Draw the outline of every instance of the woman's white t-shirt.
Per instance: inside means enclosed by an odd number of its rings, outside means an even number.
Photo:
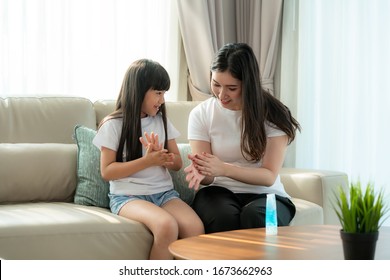
[[[189,115],[188,136],[188,140],[199,140],[211,143],[211,147],[212,153],[222,161],[243,167],[261,167],[261,161],[257,162],[247,161],[243,156],[240,149],[241,133],[241,127],[242,111],[234,111],[222,107],[217,98],[211,97],[194,108]],[[283,185],[280,180],[279,174],[271,187],[247,184],[227,177],[216,177],[211,186],[215,185],[225,187],[235,193],[274,193],[284,197],[290,197],[286,192]],[[267,137],[273,137],[285,135],[285,132],[266,122],[265,127]]]
[[[150,195],[166,191],[173,188],[173,181],[167,168],[160,166],[153,166],[135,173],[128,177],[110,181],[110,193],[118,195]],[[106,121],[99,129],[92,143],[100,149],[103,146],[114,151],[118,150],[123,120],[122,118],[117,118]],[[165,135],[161,113],[153,117],[149,116],[141,119],[142,135],[146,132],[149,133],[153,132],[159,136],[160,143],[164,143],[165,139]],[[168,119],[167,126],[168,140],[174,139],[181,135],[179,132]],[[125,158],[126,151],[124,149],[123,158]],[[143,146],[143,156],[145,153],[145,149]]]

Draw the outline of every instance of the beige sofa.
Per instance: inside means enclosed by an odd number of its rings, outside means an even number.
[[[107,199],[108,183],[96,178],[91,184],[89,176],[98,174],[98,151],[85,149],[93,149],[88,141],[102,118],[113,110],[115,101],[100,101],[93,103],[87,99],[75,97],[15,97],[11,98],[0,98],[0,259],[147,259],[153,236],[145,226],[137,222],[114,215],[107,208]],[[290,225],[317,224],[334,224],[338,223],[331,206],[331,198],[335,189],[339,186],[347,187],[347,175],[340,172],[283,168],[281,176],[287,192],[292,196],[298,212]],[[168,117],[183,135],[177,139],[185,165],[189,164],[186,155],[190,150],[186,140],[188,113],[197,102],[167,102]],[[191,203],[194,193],[188,189],[182,171],[172,174],[177,188],[186,202]]]

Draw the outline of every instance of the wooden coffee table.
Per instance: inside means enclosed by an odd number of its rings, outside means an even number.
[[[340,235],[340,226],[328,225],[313,225],[311,226],[291,226],[278,228],[278,235],[272,236],[266,236],[264,228],[251,229],[231,231],[202,235],[194,237],[177,240],[170,245],[169,249],[176,259],[181,259],[204,260],[210,259],[217,260],[228,259],[232,260],[243,259],[284,260],[290,259],[305,260],[333,260],[344,259],[342,245]],[[381,227],[376,249],[375,259],[385,259],[390,260],[390,227]]]

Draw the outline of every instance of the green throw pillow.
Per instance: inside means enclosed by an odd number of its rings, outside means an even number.
[[[102,179],[100,171],[100,152],[98,148],[91,143],[96,134],[95,130],[79,125],[77,125],[74,130],[74,138],[78,147],[77,162],[77,186],[75,194],[74,201],[77,204],[92,206],[97,206],[107,208],[109,208],[109,200],[108,196],[109,190],[109,183]]]
[[[179,192],[180,196],[181,199],[190,205],[192,204],[195,195],[195,191],[193,189],[189,189],[188,187],[188,183],[185,178],[186,177],[186,173],[184,172],[184,168],[188,166],[192,162],[188,159],[188,155],[191,151],[190,145],[186,143],[179,143],[178,146],[181,156],[183,163],[182,169],[178,171],[174,171],[170,170],[170,174],[171,174],[175,190]]]

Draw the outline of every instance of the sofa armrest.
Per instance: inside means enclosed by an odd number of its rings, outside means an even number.
[[[324,215],[324,224],[339,224],[339,222],[332,205],[335,194],[337,194],[339,187],[341,187],[345,190],[348,190],[348,177],[346,173],[335,171],[303,169],[287,168],[282,168],[280,175],[286,191],[290,196],[312,202],[322,207]]]

